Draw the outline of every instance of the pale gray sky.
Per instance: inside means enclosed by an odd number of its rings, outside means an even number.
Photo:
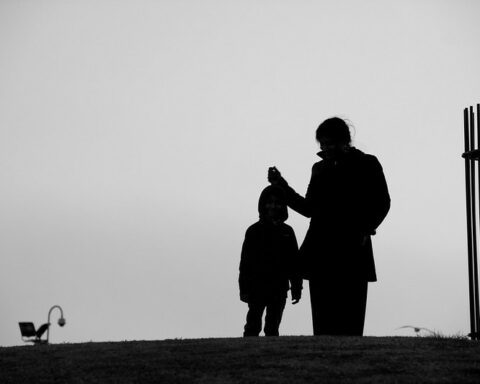
[[[392,210],[373,241],[379,282],[370,285],[365,334],[370,335],[408,335],[395,329],[408,323],[448,333],[469,332],[464,186],[462,112],[465,106],[480,102],[480,52],[478,48],[480,3],[474,0],[334,1],[245,0],[97,1],[28,1],[0,0],[0,346],[21,344],[17,321],[45,322],[49,307],[57,303],[63,307],[68,324],[62,329],[55,325],[50,334],[52,342],[59,342],[241,336],[247,306],[239,301],[237,280],[240,250],[246,228],[257,219],[257,198],[266,183],[267,168],[275,164],[294,188],[304,194],[316,156],[315,129],[323,119],[336,115],[349,119],[355,127],[355,146],[380,158],[391,190]],[[281,334],[311,335],[308,288],[300,305],[286,307]],[[309,220],[291,212],[289,221],[302,241]]]

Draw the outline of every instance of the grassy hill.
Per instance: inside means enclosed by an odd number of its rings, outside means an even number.
[[[467,340],[417,337],[406,338],[348,337],[284,337],[268,338],[257,338],[203,339],[67,344],[0,348],[0,383],[143,383],[328,383],[332,382],[351,383],[381,383],[385,382],[406,383],[436,383],[441,382],[464,383],[480,383],[480,343]]]

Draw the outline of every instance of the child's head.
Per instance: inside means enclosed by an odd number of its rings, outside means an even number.
[[[288,216],[288,212],[286,202],[285,194],[282,188],[278,186],[270,185],[263,190],[260,196],[258,206],[259,215],[261,220],[266,220],[275,223],[282,223],[287,220]]]

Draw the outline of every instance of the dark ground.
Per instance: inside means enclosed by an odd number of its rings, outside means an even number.
[[[262,337],[250,339],[235,338],[227,339],[202,339],[100,343],[64,344],[0,348],[0,383],[182,383],[385,383],[480,383],[480,343],[467,340],[439,338],[409,337],[405,338],[391,337],[380,338],[374,337],[355,338],[351,337],[284,337],[268,338]]]

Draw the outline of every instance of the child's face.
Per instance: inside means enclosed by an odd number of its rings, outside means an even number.
[[[282,213],[283,203],[277,196],[273,195],[267,198],[265,203],[265,207],[267,218],[275,222],[276,221],[280,220]]]

